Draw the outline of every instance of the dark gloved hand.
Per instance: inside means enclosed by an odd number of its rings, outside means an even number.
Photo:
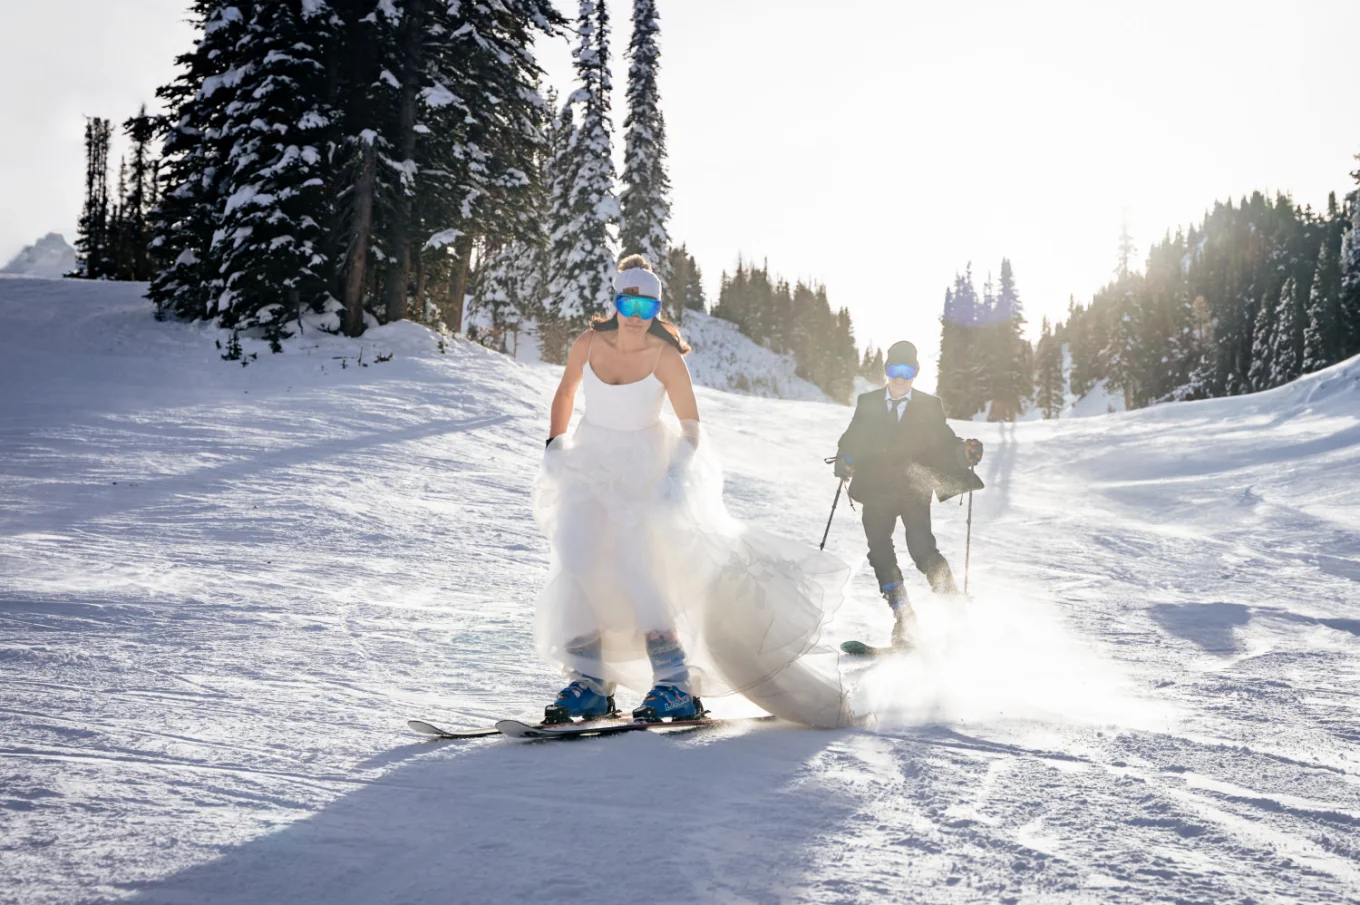
[[[964,449],[965,457],[970,466],[975,466],[982,461],[984,451],[983,444],[980,440],[974,439],[967,439],[964,444]]]
[[[851,456],[844,454],[838,454],[835,461],[834,468],[834,476],[841,479],[847,479],[852,477],[854,473],[853,460]]]

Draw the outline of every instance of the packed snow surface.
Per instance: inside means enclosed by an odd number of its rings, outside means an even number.
[[[924,632],[915,655],[843,665],[875,727],[826,732],[764,722],[675,737],[641,734],[571,743],[423,742],[404,728],[412,716],[455,727],[538,713],[561,684],[531,654],[531,611],[548,559],[527,505],[556,375],[460,341],[446,346],[412,323],[375,328],[356,342],[308,331],[279,355],[246,341],[247,365],[221,360],[215,328],[153,321],[136,285],[0,279],[0,901],[22,905],[103,901],[323,905],[412,902],[925,903],[1331,903],[1360,901],[1360,365],[1348,362],[1269,393],[1070,420],[955,426],[988,444],[972,519],[970,605],[946,604],[910,579]],[[835,404],[765,399],[700,389],[701,411],[727,468],[727,502],[737,516],[810,543],[820,540],[836,485],[824,464],[851,412]],[[827,547],[859,568],[827,640],[886,641],[889,623],[866,568],[857,516],[841,498]],[[962,576],[967,507],[936,505],[936,536]],[[742,713],[741,701],[715,700],[715,712]]]

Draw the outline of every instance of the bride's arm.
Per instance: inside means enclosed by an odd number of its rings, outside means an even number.
[[[583,369],[588,357],[591,331],[587,330],[578,337],[571,348],[563,375],[552,401],[551,409],[549,439],[554,438],[566,433],[573,412],[575,396],[583,378]]]
[[[686,438],[694,445],[698,446],[698,428],[699,414],[690,374],[681,354],[674,347],[667,346],[658,363],[655,372],[657,377],[664,385],[676,415],[680,421]]]

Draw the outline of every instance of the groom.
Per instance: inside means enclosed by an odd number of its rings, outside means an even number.
[[[884,596],[895,615],[894,647],[907,643],[911,621],[906,592],[892,539],[899,518],[904,526],[908,551],[917,569],[926,575],[935,593],[954,596],[959,593],[947,561],[939,551],[931,527],[932,494],[942,501],[985,486],[971,468],[982,460],[983,444],[974,438],[962,442],[946,423],[940,398],[912,388],[920,367],[915,345],[904,341],[890,346],[886,360],[887,387],[860,395],[852,421],[839,442],[835,476],[851,479],[848,495],[862,504],[862,518],[869,549],[868,557]]]

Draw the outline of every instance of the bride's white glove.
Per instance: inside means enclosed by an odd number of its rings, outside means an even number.
[[[671,505],[677,505],[683,502],[685,498],[690,468],[700,440],[700,426],[698,420],[687,419],[680,422],[682,437],[676,444],[666,471],[658,490],[658,497]]]
[[[548,439],[546,444],[542,462],[542,469],[545,474],[554,475],[560,473],[565,435],[561,434]]]

